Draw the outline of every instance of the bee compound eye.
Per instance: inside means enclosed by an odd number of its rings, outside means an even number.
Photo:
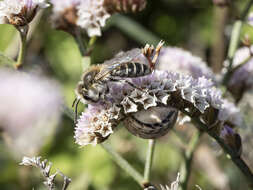
[[[136,113],[130,116],[124,120],[124,124],[128,131],[134,135],[145,139],[155,139],[163,136],[167,134],[170,129],[175,125],[177,119],[178,113],[179,112],[175,109],[170,107],[152,107],[147,110],[143,110]]]

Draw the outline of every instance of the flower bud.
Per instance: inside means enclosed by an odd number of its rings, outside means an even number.
[[[221,137],[230,148],[232,148],[238,155],[239,156],[241,155],[242,151],[242,144],[240,135],[237,133],[235,133],[233,129],[226,125],[225,125],[220,134]]]
[[[109,13],[122,12],[126,12],[124,13],[131,12],[138,12],[143,10],[146,6],[146,0],[104,0],[104,5]]]

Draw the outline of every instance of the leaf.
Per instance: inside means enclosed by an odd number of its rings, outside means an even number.
[[[0,66],[14,66],[16,62],[11,59],[3,54],[4,53],[0,52]]]

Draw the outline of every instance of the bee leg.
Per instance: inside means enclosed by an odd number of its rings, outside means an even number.
[[[164,41],[160,41],[158,45],[157,45],[155,50],[155,54],[152,60],[151,59],[152,67],[150,67],[154,69],[155,67],[155,65],[157,61],[158,57],[160,53],[160,51],[164,44]]]
[[[110,76],[109,80],[115,82],[124,82],[131,86],[132,87],[138,89],[138,90],[142,91],[144,90],[138,87],[132,83],[126,80],[122,79],[118,79],[112,78]]]

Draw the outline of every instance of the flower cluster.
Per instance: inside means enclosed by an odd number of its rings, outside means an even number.
[[[53,6],[52,21],[55,28],[64,30],[73,34],[72,30],[76,28],[74,27],[79,27],[87,31],[88,37],[97,36],[101,36],[101,28],[105,26],[107,20],[113,13],[118,12],[129,12],[129,11],[133,12],[140,11],[144,9],[146,5],[146,0],[51,0]]]
[[[1,80],[0,87],[0,117],[1,123],[0,127],[4,132],[4,136],[7,143],[15,156],[24,155],[32,155],[36,154],[46,141],[46,140],[55,130],[60,118],[62,101],[62,97],[60,93],[59,85],[55,82],[44,77],[40,77],[33,74],[18,72],[5,69],[0,69],[0,76]]]
[[[153,107],[154,108],[162,109],[163,106],[167,108],[171,107],[189,114],[195,117],[200,117],[202,121],[210,127],[227,123],[233,126],[239,125],[242,120],[237,110],[233,104],[229,103],[221,98],[221,92],[215,88],[213,82],[209,79],[202,77],[195,79],[191,76],[168,72],[168,71],[157,70],[151,74],[142,77],[126,79],[128,82],[120,81],[121,82],[110,81],[106,82],[109,87],[109,92],[104,95],[100,103],[100,105],[110,102],[111,105],[116,106],[118,110],[117,113],[122,113],[122,118],[131,118],[143,110],[145,110],[151,115]],[[108,108],[102,108],[103,111],[97,105],[93,105],[93,110],[87,109],[79,120],[77,125],[78,135],[75,136],[78,144],[84,145],[88,144],[87,139],[91,138],[94,144],[99,143],[97,136],[107,137],[109,135],[103,135],[100,124],[104,119],[104,115],[108,118],[107,112]],[[162,132],[160,131],[156,131],[158,124],[154,125],[148,125],[148,127],[142,127],[146,130],[144,133],[149,134]],[[176,110],[169,110],[169,116],[163,117],[162,121],[167,117],[171,117],[175,118],[177,114]],[[96,116],[96,123],[86,117],[90,118],[89,114]],[[110,126],[110,119],[106,119],[106,126]],[[140,116],[136,116],[135,120],[140,123]],[[133,130],[128,130],[133,133],[137,133],[136,128]],[[98,129],[92,125],[98,125]],[[95,107],[100,109],[100,110],[96,111]],[[169,123],[173,123],[173,118]],[[143,59],[139,59],[139,61],[143,61]],[[97,131],[91,133],[89,131]],[[101,115],[97,113],[102,113]]]
[[[47,4],[45,0],[2,0],[4,1],[0,1],[0,24],[11,24],[15,26],[24,26],[28,24],[32,21],[39,9],[47,8],[50,4]]]
[[[78,0],[51,0],[53,6],[52,21],[55,28],[67,31],[68,32],[73,33],[76,27],[80,27],[87,31],[89,37],[96,36],[101,36],[101,28],[105,26],[106,20],[111,16],[106,10],[103,4],[105,0],[82,0],[84,1]]]
[[[110,108],[105,109],[103,106],[99,105],[95,106],[93,105],[89,105],[85,112],[83,112],[83,113],[78,121],[77,126],[75,132],[75,137],[76,141],[79,145],[84,146],[90,144],[95,145],[103,141],[107,138],[113,133],[113,128],[116,126],[117,120],[121,119],[120,118],[120,110],[121,109],[116,106],[114,106]]]
[[[100,36],[101,34],[101,27],[104,27],[107,19],[111,16],[110,15],[106,10],[104,6],[103,7],[104,0],[86,0],[82,1],[78,9],[78,16],[77,25],[86,30],[89,36]]]
[[[210,79],[214,80],[214,76],[213,72],[209,69],[206,63],[200,58],[191,54],[191,53],[180,48],[174,47],[165,47],[161,49],[161,51],[157,67],[158,69],[165,70],[172,72],[178,72],[182,74],[190,75],[194,78],[198,78],[204,76],[209,79]]]

